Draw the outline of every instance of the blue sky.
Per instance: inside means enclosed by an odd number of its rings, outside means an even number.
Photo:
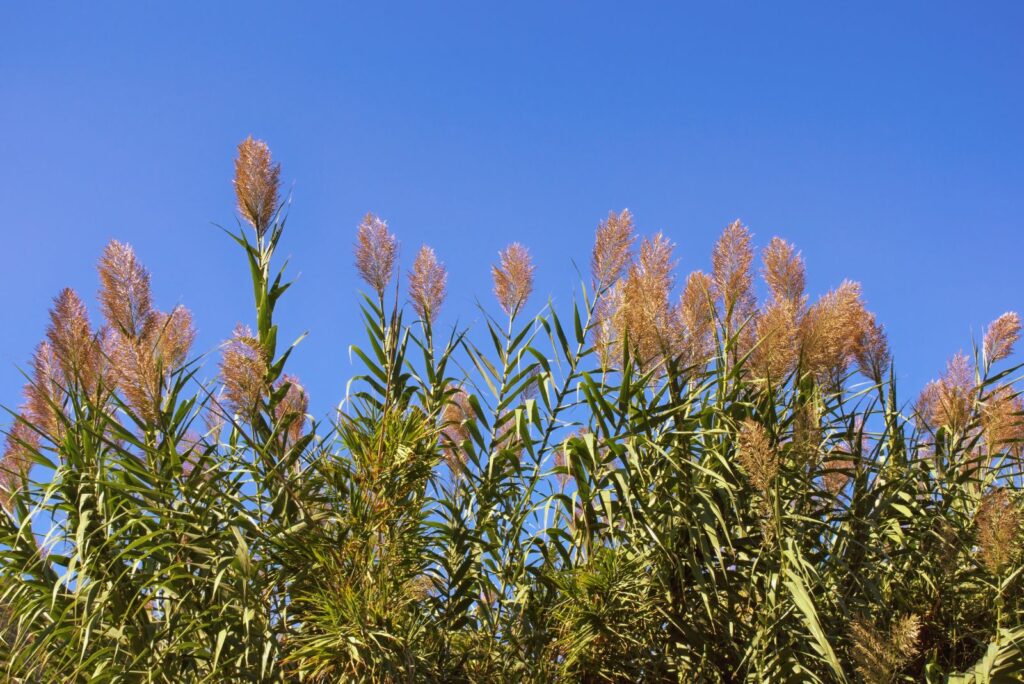
[[[494,309],[487,266],[511,239],[528,244],[538,261],[537,307],[548,292],[564,304],[577,280],[572,261],[586,267],[595,224],[611,209],[631,208],[643,233],[662,230],[676,243],[681,272],[708,267],[710,248],[721,229],[737,216],[750,226],[761,246],[775,233],[795,242],[807,259],[809,288],[816,295],[848,278],[863,282],[866,299],[889,329],[906,400],[946,362],[1005,309],[1024,309],[1021,262],[1024,245],[1024,5],[1017,3],[504,3],[121,3],[11,3],[0,9],[0,229],[3,240],[0,404],[18,404],[22,368],[44,330],[49,300],[66,285],[91,298],[98,286],[94,263],[109,238],[131,242],[153,274],[157,304],[166,309],[183,302],[193,310],[199,331],[197,351],[213,350],[238,321],[252,321],[245,262],[214,223],[233,225],[232,159],[237,142],[250,133],[269,142],[295,198],[283,249],[300,280],[281,305],[283,337],[310,333],[291,363],[321,413],[340,399],[351,371],[346,346],[361,340],[351,250],[355,227],[366,210],[380,214],[399,236],[406,267],[421,242],[432,244],[450,268],[450,296],[440,324],[473,321],[477,299]]]

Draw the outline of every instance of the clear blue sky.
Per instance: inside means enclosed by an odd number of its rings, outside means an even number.
[[[474,319],[476,297],[491,306],[488,263],[513,238],[530,246],[539,264],[538,290],[566,301],[576,280],[570,259],[586,265],[596,222],[611,209],[631,208],[642,232],[664,231],[677,245],[681,269],[708,268],[710,248],[722,227],[739,216],[764,244],[775,233],[797,243],[808,261],[811,292],[819,294],[846,277],[862,281],[868,302],[890,331],[906,400],[990,320],[1007,309],[1024,309],[1024,5],[1018,2],[796,3],[359,3],[21,3],[0,8],[0,233],[5,256],[1,270],[0,403],[19,403],[20,374],[43,331],[50,298],[68,284],[91,299],[97,288],[94,260],[111,237],[131,242],[152,272],[159,306],[189,305],[200,330],[197,350],[212,350],[237,322],[253,319],[245,265],[237,250],[211,222],[233,225],[232,157],[236,143],[250,133],[269,142],[295,197],[284,248],[300,281],[282,304],[283,336],[311,332],[291,365],[309,387],[319,413],[341,398],[350,373],[347,344],[360,341],[351,250],[355,225],[368,209],[385,217],[400,237],[406,267],[421,241],[431,243],[450,267],[450,298],[441,324]]]

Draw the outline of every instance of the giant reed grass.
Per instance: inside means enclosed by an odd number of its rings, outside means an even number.
[[[314,421],[301,380],[285,372],[293,347],[279,348],[274,313],[290,284],[274,268],[287,217],[280,199],[280,169],[264,143],[248,138],[239,147],[234,185],[241,222],[233,235],[252,281],[255,308],[222,347],[219,363],[202,365],[190,355],[194,334],[187,309],[160,312],[151,300],[150,275],[127,244],[111,242],[99,260],[101,326],[93,327],[85,301],[69,289],[57,295],[46,334],[32,356],[22,409],[12,414],[0,477],[0,666],[7,681],[608,682],[658,681],[959,682],[1014,681],[1024,677],[1021,467],[1024,421],[1012,353],[1021,331],[1017,313],[998,317],[974,354],[955,354],[944,373],[911,402],[897,390],[890,346],[856,283],[846,281],[813,302],[805,291],[805,263],[795,246],[773,237],[758,262],[753,233],[736,220],[713,248],[709,273],[677,274],[671,244],[662,234],[641,238],[628,211],[610,214],[597,226],[591,272],[566,310],[533,295],[535,266],[526,247],[513,242],[491,267],[496,303],[483,308],[480,329],[440,330],[448,274],[436,252],[424,245],[410,267],[408,303],[391,288],[399,262],[398,240],[383,220],[367,213],[355,233],[355,266],[371,292],[362,301],[366,343],[351,350],[361,365],[337,414]],[[761,270],[767,297],[757,302],[756,271]]]

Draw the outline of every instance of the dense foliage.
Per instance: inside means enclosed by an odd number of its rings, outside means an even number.
[[[3,462],[0,525],[0,667],[9,681],[350,681],[377,682],[1017,681],[1024,677],[1024,585],[1021,545],[1022,411],[1011,359],[1021,324],[1012,312],[997,319],[972,355],[958,354],[915,403],[898,396],[884,330],[864,307],[857,284],[845,282],[812,304],[804,293],[804,262],[791,245],[774,238],[755,265],[750,233],[737,222],[727,227],[714,251],[710,274],[692,273],[676,288],[671,244],[660,234],[637,243],[629,213],[612,214],[598,226],[591,272],[570,309],[527,315],[535,269],[524,246],[511,244],[492,269],[501,315],[484,311],[478,328],[441,333],[434,324],[445,293],[445,270],[430,248],[420,250],[409,274],[408,306],[391,290],[399,248],[384,222],[368,214],[357,233],[355,266],[371,290],[363,304],[367,340],[351,354],[364,367],[329,420],[312,421],[301,382],[285,372],[291,351],[279,343],[274,313],[289,286],[273,259],[286,225],[276,166],[265,144],[249,139],[240,144],[235,183],[243,226],[233,235],[248,265],[254,291],[254,329],[239,327],[225,344],[214,380],[190,355],[191,315],[181,306],[166,314],[152,306],[148,274],[127,245],[111,242],[99,263],[102,327],[93,328],[84,303],[69,289],[56,298],[46,339],[36,349],[22,410],[12,416]],[[767,298],[755,300],[754,270],[763,271]]]

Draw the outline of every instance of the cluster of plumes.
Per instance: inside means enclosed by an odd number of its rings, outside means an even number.
[[[153,308],[150,290],[150,274],[138,261],[131,247],[113,240],[105,250],[99,264],[101,287],[99,298],[106,324],[103,347],[110,364],[110,374],[116,387],[121,390],[128,405],[138,417],[148,422],[154,421],[158,415],[163,389],[168,375],[185,361],[195,337],[191,314],[184,306],[177,306],[169,314]]]
[[[497,264],[492,265],[492,276],[494,288],[494,293],[502,309],[510,316],[514,316],[526,302],[533,290],[534,274],[535,268],[527,248],[516,241],[499,252],[499,259]]]
[[[151,424],[157,418],[166,381],[170,374],[185,361],[195,336],[190,311],[178,305],[170,314],[162,312],[153,307],[149,272],[139,263],[131,246],[113,240],[106,247],[98,263],[100,281],[99,300],[105,325],[93,332],[85,304],[73,290],[65,289],[56,297],[50,312],[46,338],[36,348],[32,361],[32,379],[24,388],[25,402],[8,438],[2,465],[3,484],[8,491],[29,466],[31,452],[38,448],[41,434],[53,440],[59,439],[65,418],[66,398],[72,393],[79,393],[98,403],[104,403],[115,391],[120,391],[127,406],[140,421]]]
[[[772,446],[770,437],[765,428],[755,420],[748,418],[741,423],[736,442],[736,457],[749,479],[753,487],[764,496],[771,491],[780,467],[780,460],[778,451]]]
[[[1024,439],[1024,404],[1019,393],[1009,384],[998,385],[983,397],[979,397],[978,373],[969,357],[960,351],[950,359],[943,377],[930,382],[924,387],[915,407],[916,418],[920,425],[933,431],[944,428],[954,434],[969,434],[979,430],[990,453],[1002,450],[1020,452]],[[1017,313],[1010,312],[1002,315],[988,327],[984,340],[985,363],[990,365],[1011,355],[1019,338],[1020,325]]]
[[[471,419],[473,412],[469,400],[469,396],[463,389],[449,388],[448,397],[441,415],[442,424],[440,440],[445,460],[449,467],[453,476],[458,476],[462,474],[466,466],[467,456],[463,443],[470,438],[470,432],[466,422]]]
[[[809,308],[798,324],[803,367],[823,383],[836,386],[840,383],[850,364],[856,362],[860,371],[876,382],[881,382],[883,372],[889,365],[890,355],[883,329],[864,307],[859,284],[845,280],[839,287],[823,296]]]
[[[52,440],[60,439],[65,419],[65,400],[70,392],[80,391],[97,400],[104,383],[104,373],[106,365],[103,361],[99,338],[91,331],[85,306],[74,290],[64,289],[54,300],[45,339],[38,344],[33,354],[31,379],[24,387],[24,402],[18,419],[26,421]],[[38,431],[31,434],[25,431],[21,447],[35,448],[38,444]],[[10,441],[12,463],[19,461],[14,453],[22,450]]]
[[[805,265],[793,246],[775,237],[763,252],[763,276],[771,296],[759,310],[753,288],[754,252],[750,231],[737,220],[727,227],[713,249],[711,275],[696,271],[688,276],[677,304],[671,303],[675,282],[672,244],[660,233],[641,242],[639,253],[633,257],[633,219],[627,210],[610,216],[598,226],[592,262],[593,280],[600,295],[595,312],[594,343],[604,365],[622,357],[624,341],[628,339],[632,356],[643,366],[652,367],[674,358],[684,367],[706,365],[714,349],[715,321],[720,321],[722,338],[730,350],[728,361],[734,365],[749,354],[746,374],[757,379],[782,382],[802,358],[803,368],[823,382],[839,383],[852,363],[878,383],[889,363],[889,351],[883,329],[863,305],[859,285],[848,281],[809,307],[805,292]]]
[[[385,290],[394,273],[398,250],[398,239],[388,230],[387,223],[371,213],[367,213],[358,227],[355,248],[355,264],[358,272],[365,282],[377,292],[379,298],[383,298]]]
[[[238,210],[244,219],[252,225],[258,235],[262,237],[269,227],[277,209],[280,180],[280,164],[273,164],[268,144],[249,136],[238,147],[238,155],[235,161],[235,175],[234,182],[238,203]]]
[[[672,305],[671,298],[675,284],[673,246],[661,233],[642,241],[635,259],[633,249],[636,239],[632,215],[627,209],[617,215],[613,212],[598,225],[592,259],[594,288],[598,297],[593,328],[594,344],[605,366],[622,357],[627,339],[632,356],[643,367],[651,367],[671,357],[681,356],[684,365],[705,361],[711,349],[714,316],[710,307],[712,287],[711,279],[699,271],[689,274],[678,304]]]
[[[945,374],[939,379],[931,381],[924,387],[916,405],[916,412],[919,418],[926,425],[934,429],[945,427],[954,432],[961,432],[967,429],[971,421],[976,383],[973,366],[969,358],[963,352],[959,352],[948,361]]]
[[[230,411],[244,417],[248,417],[259,410],[268,389],[267,379],[269,364],[266,352],[258,340],[247,326],[237,325],[231,338],[224,345],[220,367],[221,375],[223,381],[225,402]]]
[[[615,287],[622,302],[612,314],[613,327],[619,339],[628,341],[641,366],[648,366],[672,354],[676,347],[677,327],[674,320],[675,312],[669,302],[674,285],[674,263],[672,259],[673,245],[659,232],[654,236],[641,242],[638,256],[634,263],[630,264],[625,279]]]
[[[26,423],[24,418],[19,415],[8,433],[2,459],[0,459],[0,505],[9,509],[11,496],[14,491],[20,488],[27,473],[33,461],[33,455],[38,446],[39,438],[33,427]]]
[[[356,268],[360,276],[377,294],[382,299],[389,283],[394,275],[397,263],[399,242],[394,234],[390,232],[386,222],[371,213],[367,213],[358,227],[354,251]],[[424,245],[418,251],[409,274],[409,298],[415,311],[423,321],[434,323],[447,294],[447,270],[431,247]]]
[[[989,491],[983,496],[975,516],[978,552],[980,560],[994,575],[998,575],[1016,560],[1020,553],[1022,517],[1020,507],[1006,488],[998,488]]]
[[[920,618],[915,615],[907,615],[894,620],[890,625],[888,633],[882,633],[869,619],[857,618],[850,623],[849,634],[851,645],[851,655],[856,665],[857,672],[866,684],[889,684],[895,677],[918,653],[921,624]]]
[[[446,295],[447,287],[447,273],[443,265],[438,259],[433,249],[425,245],[418,252],[409,276],[409,297],[413,305],[414,309],[423,321],[434,322]]]
[[[781,381],[801,362],[803,371],[811,374],[821,383],[834,387],[841,383],[851,363],[876,383],[880,383],[890,362],[890,354],[884,330],[864,305],[859,284],[847,280],[810,306],[805,292],[805,266],[802,258],[792,245],[774,237],[763,253],[763,274],[771,296],[768,303],[753,315],[755,328],[753,339],[756,345],[751,355],[753,374],[760,379]]]

